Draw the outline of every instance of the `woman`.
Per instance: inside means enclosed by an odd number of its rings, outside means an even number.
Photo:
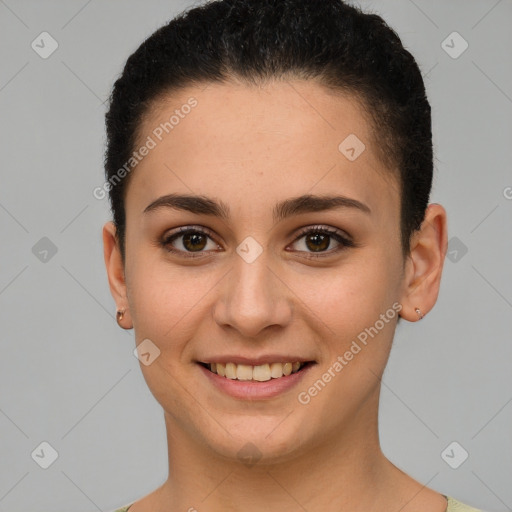
[[[423,485],[394,466],[380,450],[378,427],[379,388],[399,318],[415,323],[429,312],[437,300],[447,242],[446,212],[440,204],[429,204],[433,164],[430,107],[418,65],[383,19],[336,0],[220,0],[189,10],[155,32],[131,55],[114,86],[106,119],[108,140],[105,164],[113,218],[103,229],[105,263],[120,327],[135,330],[140,367],[151,392],[164,409],[168,443],[169,477],[157,490],[118,510],[134,512],[215,511],[385,511],[418,512],[473,511],[477,510]]]

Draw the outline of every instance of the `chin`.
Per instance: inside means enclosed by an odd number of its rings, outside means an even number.
[[[243,464],[251,467],[256,464],[260,466],[278,464],[288,461],[298,456],[298,449],[304,444],[299,432],[299,426],[291,422],[284,426],[286,414],[278,418],[274,417],[268,417],[263,421],[254,421],[254,417],[248,417],[238,420],[235,425],[228,425],[224,424],[229,433],[221,429],[217,430],[218,434],[215,438],[211,438],[212,430],[204,432],[204,441],[222,458],[233,462],[238,461]]]

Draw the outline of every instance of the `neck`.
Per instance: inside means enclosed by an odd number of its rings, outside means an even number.
[[[389,462],[380,450],[377,423],[378,399],[378,393],[365,406],[341,428],[339,424],[321,440],[316,439],[300,442],[288,456],[274,459],[263,453],[259,461],[252,465],[222,455],[212,449],[166,414],[166,422],[169,458],[169,478],[158,490],[162,510],[214,512],[227,512],[243,510],[247,512],[261,512],[261,504],[265,503],[265,512],[295,512],[299,510],[330,512],[342,510],[361,511],[373,509],[375,504],[396,503],[396,494],[392,497],[390,489],[396,490],[397,476],[401,481],[408,477]]]

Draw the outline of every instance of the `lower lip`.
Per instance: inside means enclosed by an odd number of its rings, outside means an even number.
[[[198,363],[199,367],[212,384],[225,393],[235,398],[242,399],[266,399],[274,397],[289,390],[298,384],[315,364],[309,364],[299,371],[290,375],[261,382],[257,381],[243,381],[224,377],[212,372]]]

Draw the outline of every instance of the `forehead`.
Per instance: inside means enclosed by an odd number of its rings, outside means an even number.
[[[387,199],[397,200],[395,180],[389,180],[391,171],[384,169],[378,159],[371,127],[358,100],[349,94],[333,93],[314,81],[275,81],[262,86],[231,82],[222,84],[210,83],[201,87],[189,87],[163,96],[154,102],[141,124],[138,140],[139,146],[150,138],[155,145],[138,165],[132,179],[141,208],[145,202],[176,189],[221,197],[229,190],[232,194],[249,194],[266,188],[265,198],[274,200],[286,190],[288,196],[310,193],[325,193],[337,190],[365,202],[383,203]],[[262,194],[252,197],[263,200]],[[375,204],[378,209],[386,206]]]

